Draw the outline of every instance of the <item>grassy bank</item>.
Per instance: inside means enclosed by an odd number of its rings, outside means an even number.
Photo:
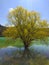
[[[24,46],[22,40],[20,39],[16,39],[16,41],[14,41],[10,39],[4,38],[6,37],[0,37],[0,48],[10,46],[23,47]],[[34,44],[44,44],[45,42],[39,40],[37,41],[33,41],[32,40],[31,45]],[[48,42],[49,44],[49,41]]]
[[[23,42],[19,39],[16,39],[16,41],[11,40],[4,37],[0,37],[0,48],[3,47],[9,46],[13,46],[22,47],[23,46]]]

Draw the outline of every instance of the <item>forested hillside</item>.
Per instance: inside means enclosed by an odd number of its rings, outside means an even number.
[[[0,25],[0,36],[2,37],[3,36],[2,33],[6,28],[5,26]]]

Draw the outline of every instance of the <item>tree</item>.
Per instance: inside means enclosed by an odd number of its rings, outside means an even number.
[[[8,21],[11,22],[9,23],[15,27],[10,27],[6,30],[3,32],[5,36],[10,37],[15,39],[18,38],[22,39],[22,40],[24,44],[25,49],[27,49],[29,46],[31,42],[32,41],[38,39],[45,39],[43,38],[48,37],[47,32],[44,30],[40,30],[43,28],[48,27],[48,24],[46,20],[41,20],[40,15],[38,12],[32,11],[31,12],[26,10],[27,9],[25,9],[21,7],[16,7],[18,8],[15,8],[10,11],[9,10],[8,17]],[[39,32],[40,32],[40,33],[39,34]]]

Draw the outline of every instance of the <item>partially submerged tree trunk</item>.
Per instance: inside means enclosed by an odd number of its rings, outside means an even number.
[[[24,42],[24,46],[25,50],[27,50],[29,46],[29,43]]]
[[[32,58],[32,55],[30,50],[29,49],[29,44],[28,43],[24,43],[24,51],[22,55],[22,57],[27,59],[28,58]]]
[[[22,58],[27,58],[25,59],[30,58],[34,59],[35,58],[35,54],[32,49],[31,51],[29,48],[29,43],[24,43],[24,51],[22,55]]]
[[[24,46],[26,51],[27,50],[29,46],[25,44]]]

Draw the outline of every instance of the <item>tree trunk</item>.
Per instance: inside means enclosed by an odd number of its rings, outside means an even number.
[[[32,56],[32,54],[28,47],[29,47],[29,44],[25,43],[24,42],[24,47],[25,47],[24,51],[22,55],[22,58],[33,58],[35,56]]]
[[[28,44],[24,44],[25,50],[27,50],[29,46]]]

